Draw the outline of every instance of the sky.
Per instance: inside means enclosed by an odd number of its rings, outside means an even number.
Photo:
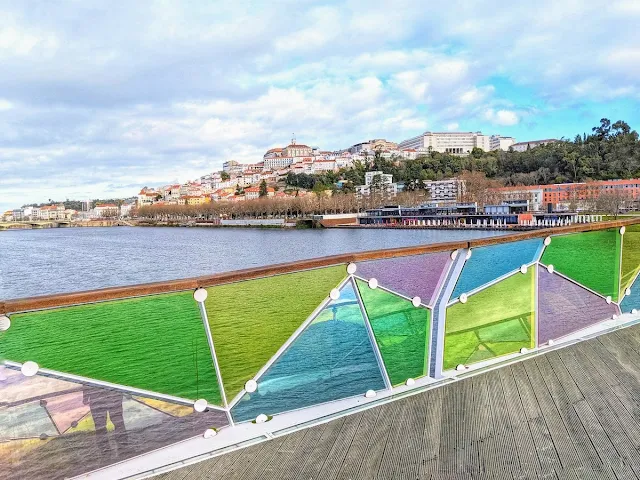
[[[632,0],[609,1],[539,0],[531,2],[451,0],[425,3],[413,0],[324,2],[306,0],[236,1],[184,1],[0,0],[0,211],[33,202],[134,196],[141,188],[191,180],[220,169],[225,160],[257,162],[268,148],[287,145],[294,134],[298,142],[332,151],[376,137],[399,142],[426,131],[477,131],[514,137],[519,141],[573,136],[590,130],[603,117],[626,120],[634,129],[640,128],[640,1]]]

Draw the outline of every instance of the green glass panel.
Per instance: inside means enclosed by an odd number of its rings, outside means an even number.
[[[535,277],[535,268],[529,268],[526,274],[517,273],[469,297],[466,303],[457,303],[447,308],[445,328],[444,369],[449,370],[460,364],[468,364],[516,352],[523,348],[533,348],[535,344],[534,325],[535,293],[534,285]]]
[[[34,361],[44,368],[190,399],[206,398],[210,403],[220,403],[220,394],[206,334],[199,309],[190,292],[175,293],[120,300],[12,315],[12,324],[2,340],[3,353],[7,359],[19,362]]]
[[[630,288],[634,280],[640,271],[640,225],[631,225],[626,227],[625,233],[622,238],[622,250],[621,275],[620,298],[622,298],[623,292],[628,288]]]
[[[541,261],[545,265],[553,265],[556,271],[597,292],[604,296],[611,296],[615,302],[618,298],[620,263],[621,237],[617,228],[606,230],[556,236],[552,237],[552,243],[545,248]]]
[[[417,378],[427,374],[427,333],[429,329],[429,310],[421,307],[417,308],[412,305],[411,301],[390,293],[379,288],[371,290],[366,282],[357,279],[357,285],[378,346],[392,385],[402,384],[409,378]]]
[[[242,389],[246,381],[254,377],[262,366],[270,359],[295,331],[313,312],[329,294],[346,276],[346,269],[344,265],[311,270],[212,287],[207,290],[209,294],[205,303],[226,394],[230,402]]]

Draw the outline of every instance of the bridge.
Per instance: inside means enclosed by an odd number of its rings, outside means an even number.
[[[52,228],[68,226],[72,224],[72,220],[54,220],[46,221],[27,221],[5,222],[0,222],[0,229],[8,229],[43,228]]]
[[[169,479],[221,478],[640,478],[640,313],[640,219],[547,229],[478,240],[340,255],[188,279],[49,296],[0,301],[0,343],[4,366],[0,372],[0,470],[3,478],[143,478],[153,476]]]

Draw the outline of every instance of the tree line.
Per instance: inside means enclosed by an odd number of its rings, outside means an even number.
[[[137,211],[137,217],[160,221],[180,221],[188,219],[195,219],[212,220],[220,218],[244,219],[288,218],[293,219],[305,218],[314,215],[351,213],[362,212],[368,209],[377,208],[390,203],[408,206],[416,206],[428,200],[426,192],[402,192],[392,199],[383,194],[373,194],[369,196],[359,197],[353,194],[327,195],[309,195],[297,197],[281,198],[269,198],[265,197],[252,200],[212,202],[201,205],[153,205],[141,207]]]

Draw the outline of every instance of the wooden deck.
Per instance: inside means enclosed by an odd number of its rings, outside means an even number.
[[[640,479],[640,326],[634,326],[429,391],[192,465],[155,477],[164,480],[221,479],[440,479],[459,478],[506,479],[545,478],[556,479]]]

